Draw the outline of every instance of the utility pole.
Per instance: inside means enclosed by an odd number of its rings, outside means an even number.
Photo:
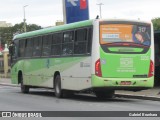
[[[26,23],[25,12],[25,8],[29,5],[24,5],[26,6],[23,6],[24,18],[24,32],[28,31],[26,29]]]
[[[99,6],[100,16],[101,19],[102,17],[102,7],[101,9],[102,5],[105,5],[102,3],[98,3],[97,5]]]

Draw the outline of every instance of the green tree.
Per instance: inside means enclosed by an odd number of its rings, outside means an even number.
[[[152,19],[153,27],[154,25],[154,30],[160,30],[160,18],[154,18],[156,19]]]
[[[28,25],[27,26],[27,31],[32,31],[41,29],[42,27],[35,24],[30,24]]]
[[[12,35],[12,27],[7,27],[9,28],[3,27],[5,28],[0,28],[0,41],[3,48],[4,44],[8,43],[6,44],[8,44],[10,40],[11,40],[13,36]]]
[[[0,40],[3,47],[4,45],[5,44],[9,44],[12,40],[14,36],[14,35],[23,33],[24,29],[23,31],[23,24],[24,26],[23,21],[22,23],[16,24],[12,27],[4,27],[2,28],[1,26],[0,31]],[[26,26],[27,30],[27,32],[28,32],[41,29],[42,27],[35,24],[30,24]]]

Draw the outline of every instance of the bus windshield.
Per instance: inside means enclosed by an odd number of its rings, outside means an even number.
[[[145,25],[145,24],[140,25],[136,24],[101,24],[100,27],[100,44],[102,45],[106,44],[106,45],[119,43],[123,43],[140,44],[146,46],[150,46],[151,44],[151,26],[148,24]]]

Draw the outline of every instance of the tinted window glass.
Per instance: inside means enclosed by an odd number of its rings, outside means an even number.
[[[40,56],[41,54],[41,37],[36,37],[33,39],[34,41],[33,54],[33,56]]]
[[[20,57],[24,57],[25,53],[25,40],[20,40],[19,43],[19,51],[18,56]]]
[[[88,44],[87,39],[87,29],[85,28],[86,29],[82,29],[76,30],[75,35],[76,35],[75,37],[76,39],[75,38],[74,49],[74,54],[86,54],[87,50],[87,42]]]
[[[91,52],[92,40],[92,28],[87,29],[89,30],[88,33],[88,39],[87,52],[89,55]]]
[[[76,33],[76,41],[78,42],[83,41],[87,41],[87,29],[79,29],[81,30],[77,30]]]
[[[33,44],[33,40],[32,39],[28,39],[26,40],[25,49],[25,57],[32,57]]]
[[[63,34],[59,33],[55,33],[57,34],[53,34],[52,44],[51,49],[51,55],[58,56],[60,56],[61,55],[62,43]]]
[[[68,31],[70,32],[65,32],[63,36],[63,43],[72,42],[73,42],[74,38],[74,32],[72,31]]]
[[[62,42],[62,33],[55,33],[54,35],[53,33],[52,44],[61,44]]]
[[[63,38],[62,51],[62,55],[67,56],[68,55],[72,55],[73,53],[73,48],[74,36],[74,32],[72,31],[68,31],[70,32],[66,32],[63,34]]]
[[[52,39],[52,35],[47,35],[43,37],[43,45],[42,52],[42,56],[49,56],[51,51],[51,45]]]
[[[15,60],[18,56],[19,52],[19,40],[15,40],[14,42],[13,55],[15,56]]]

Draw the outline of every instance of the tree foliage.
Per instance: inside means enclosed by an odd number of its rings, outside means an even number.
[[[0,30],[0,40],[3,47],[5,43],[6,44],[9,44],[12,40],[14,36],[14,35],[23,33],[24,29],[23,31],[23,24],[24,26],[23,21],[22,23],[16,24],[12,27],[1,27]],[[30,25],[26,25],[27,31],[28,32],[41,29],[42,27],[35,24],[28,24]]]
[[[156,19],[152,19],[153,27],[154,25],[154,30],[160,30],[160,18],[154,18]]]

